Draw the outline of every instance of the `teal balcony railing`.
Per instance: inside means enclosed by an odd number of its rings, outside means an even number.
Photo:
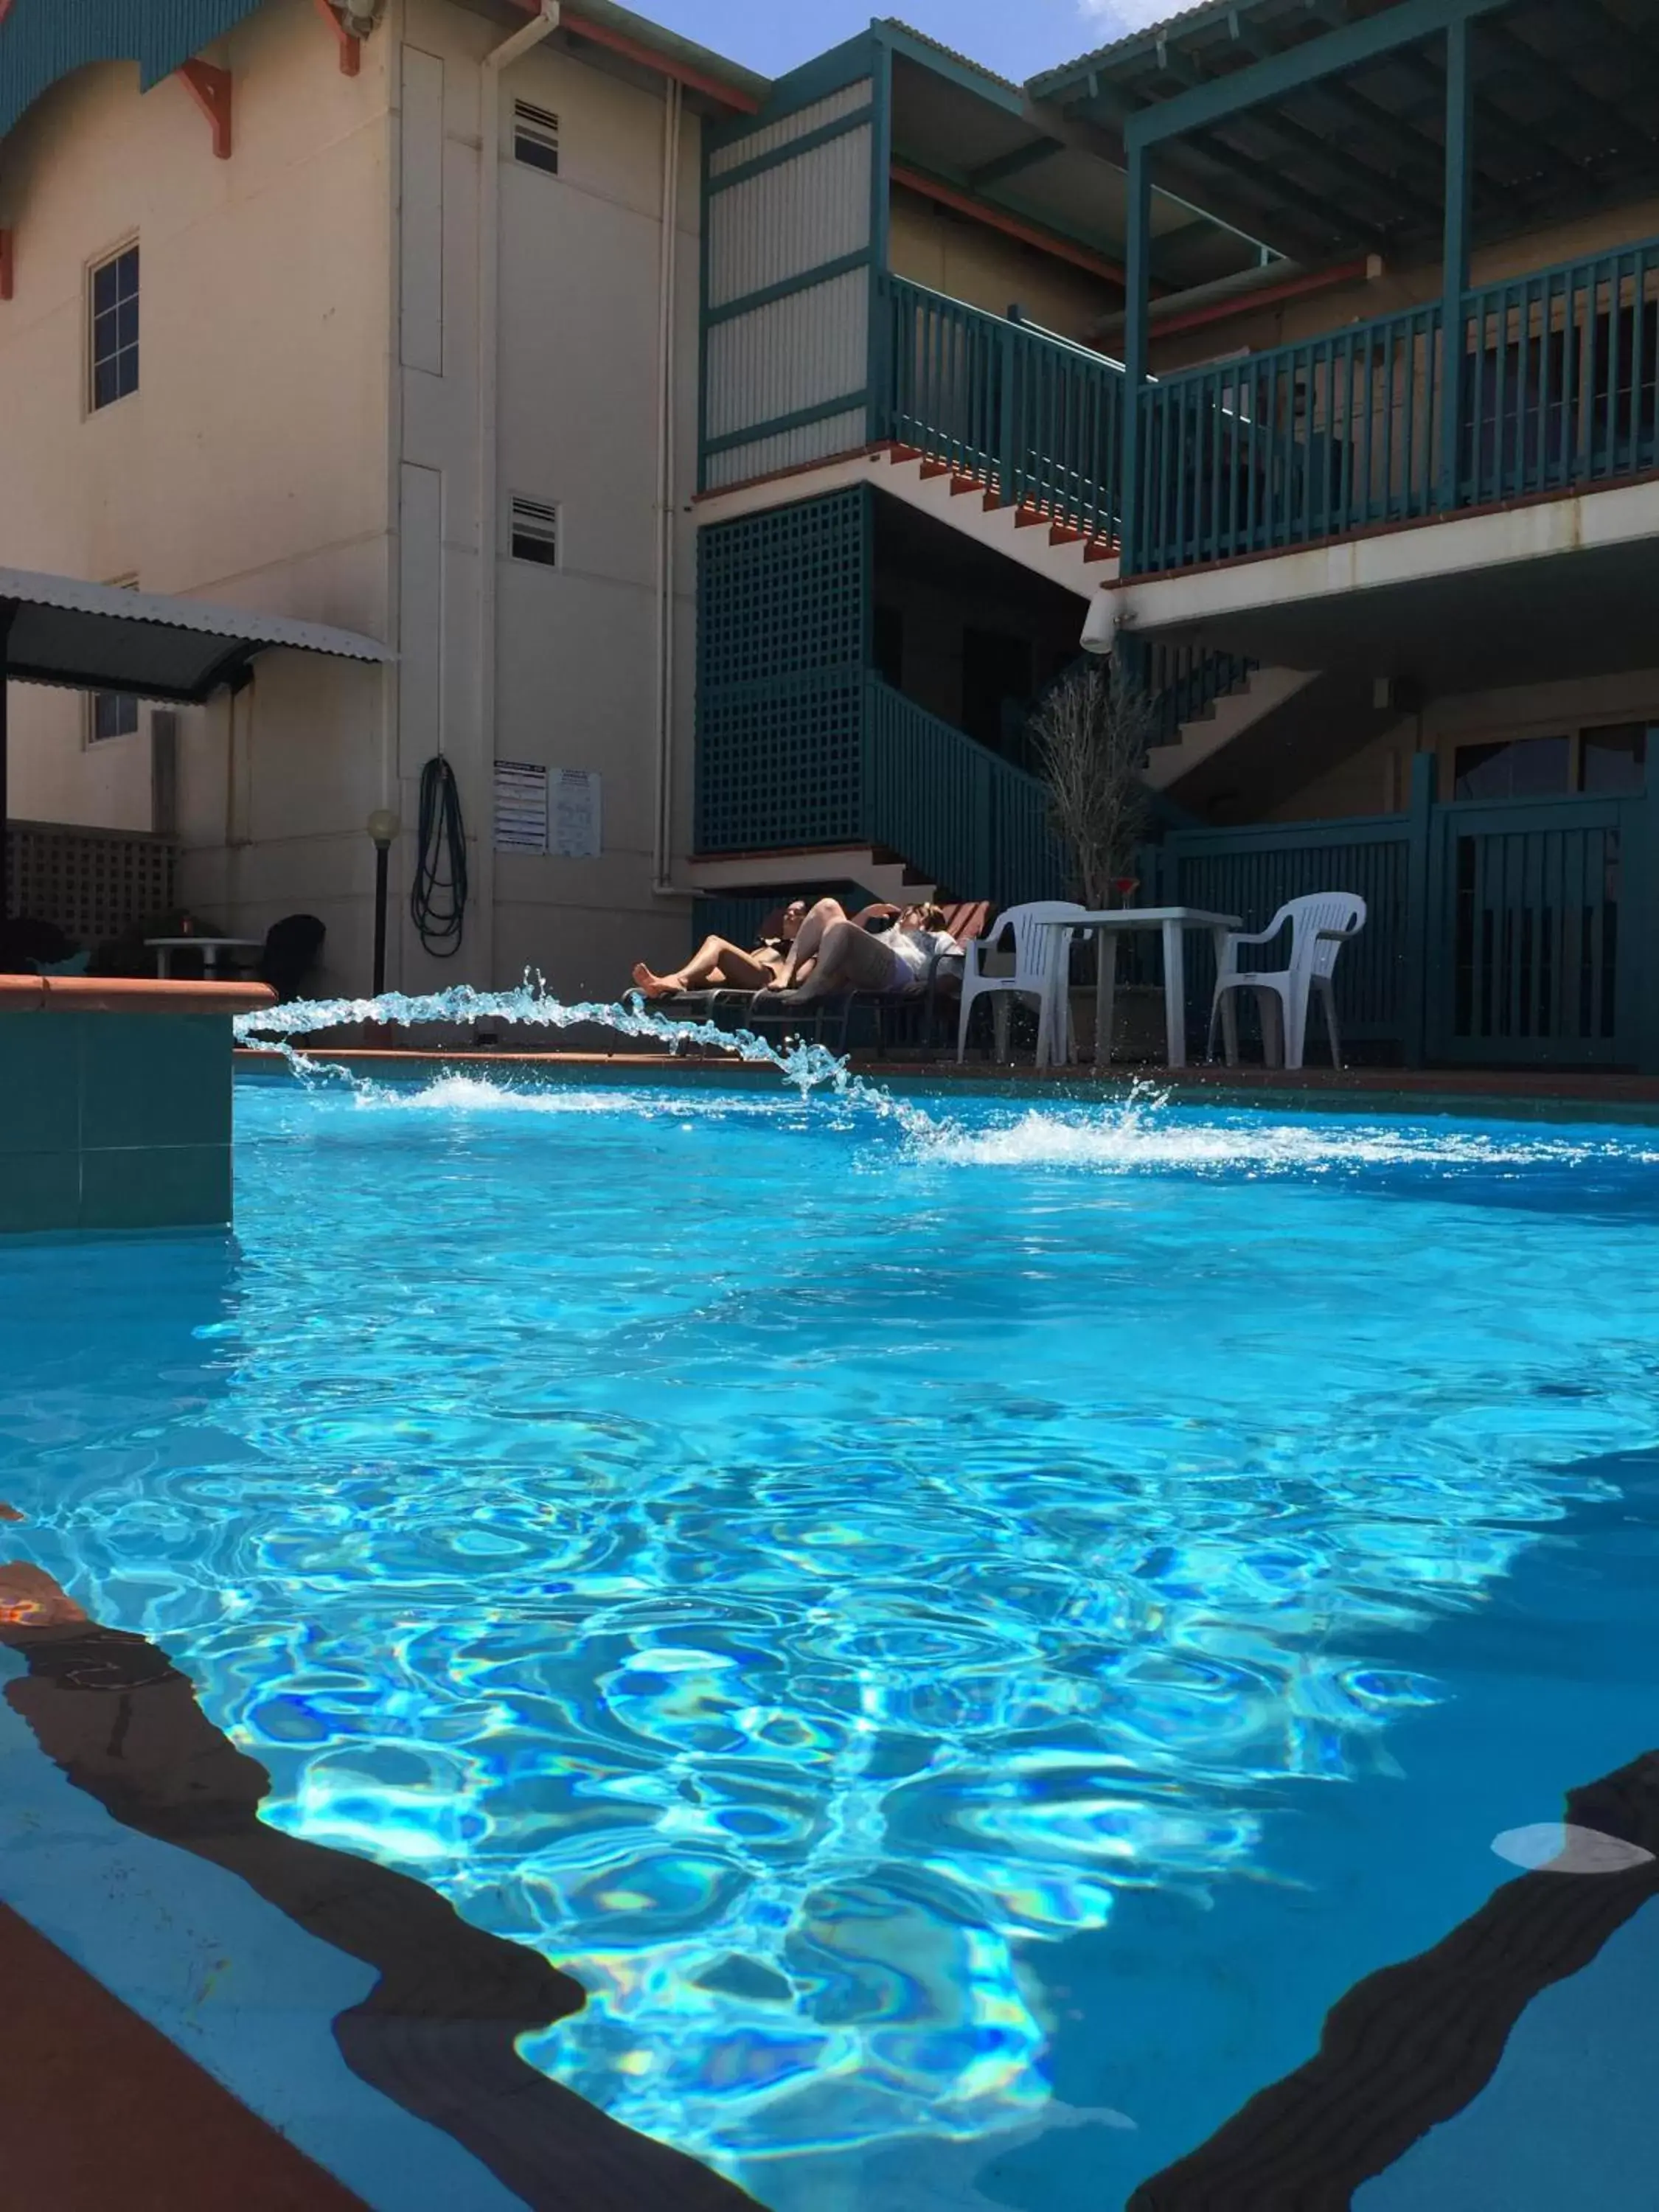
[[[885,374],[878,410],[885,416],[882,434],[985,484],[1007,505],[1035,507],[1058,526],[1091,538],[1115,539],[1118,530],[1122,374],[1120,365],[1036,326],[984,312],[899,277],[884,274],[878,278],[877,312],[881,318]]]
[[[920,872],[960,898],[990,897],[1002,906],[1064,895],[1066,868],[1061,848],[1050,828],[1045,786],[872,676],[866,684],[861,745],[861,785],[868,842],[897,853]]]
[[[1448,452],[1443,315],[1438,302],[1231,362],[1161,376],[1141,397],[1144,510],[1127,566],[1143,574],[1221,561],[1637,474],[1656,466],[1656,395],[1659,379],[1659,241],[1646,241],[1479,289],[1465,295],[1455,453]]]

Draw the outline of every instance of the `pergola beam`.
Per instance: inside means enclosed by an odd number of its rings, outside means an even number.
[[[1443,33],[1509,4],[1510,0],[1401,0],[1400,4],[1183,92],[1170,100],[1131,112],[1123,125],[1127,149],[1147,149],[1212,125]]]
[[[966,173],[969,188],[978,192],[1041,164],[1065,149],[1058,140],[1045,138],[1015,149]]]

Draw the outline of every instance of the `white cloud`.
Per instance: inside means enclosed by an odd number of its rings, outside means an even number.
[[[1182,11],[1190,0],[1079,0],[1079,11],[1085,17],[1101,23],[1106,29],[1127,33],[1160,22]]]

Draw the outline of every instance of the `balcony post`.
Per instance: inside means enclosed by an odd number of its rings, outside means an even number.
[[[1472,82],[1469,64],[1470,24],[1466,15],[1453,21],[1447,28],[1443,276],[1442,353],[1440,504],[1443,509],[1455,509],[1459,499],[1463,423],[1463,396],[1467,378],[1465,301],[1469,285],[1469,246],[1471,198]]]
[[[1144,536],[1141,518],[1143,499],[1141,416],[1143,394],[1147,370],[1150,282],[1151,179],[1149,154],[1146,147],[1135,143],[1128,148],[1126,274],[1126,312],[1121,474],[1121,536],[1122,574],[1137,569]]]

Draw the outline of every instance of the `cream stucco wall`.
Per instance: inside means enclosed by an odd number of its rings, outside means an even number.
[[[502,988],[534,966],[565,996],[615,995],[634,960],[683,957],[690,903],[654,890],[657,332],[665,99],[661,78],[615,73],[549,43],[500,72],[501,129],[494,732],[480,725],[479,239],[482,58],[512,25],[435,0],[409,0],[401,17],[399,171],[403,200],[442,241],[443,270],[435,286],[404,239],[398,454],[403,486],[398,569],[411,599],[403,624],[404,684],[431,696],[402,717],[398,810],[412,823],[419,765],[441,740],[461,784],[481,911],[469,967]],[[699,122],[683,110],[676,283],[678,851],[689,835],[692,703]],[[495,758],[598,771],[603,781],[603,852],[590,860],[491,850]],[[509,505],[514,494],[558,507],[562,557],[556,568],[512,558]],[[521,98],[560,117],[560,173],[553,176],[512,158],[512,103]],[[410,987],[453,978],[408,943],[403,978]],[[441,299],[441,345],[434,349],[430,309]]]
[[[1121,306],[1121,291],[1105,280],[901,188],[894,187],[890,203],[889,262],[895,274],[1000,316],[1017,303],[1027,318],[1075,340],[1086,340],[1095,324]]]
[[[389,802],[406,825],[393,857],[391,983],[513,983],[531,963],[562,991],[611,994],[638,956],[665,964],[684,951],[690,904],[654,888],[657,329],[665,88],[656,74],[549,45],[501,74],[497,594],[493,707],[479,679],[481,62],[524,16],[496,1],[395,0],[349,79],[310,0],[272,0],[206,56],[234,74],[234,156],[215,161],[204,118],[176,82],[140,97],[131,66],[88,69],[43,97],[7,143],[0,216],[17,231],[17,296],[0,308],[0,562],[194,594],[366,631],[399,652],[391,670],[267,655],[233,712],[226,699],[181,714],[178,781],[183,897],[206,917],[253,936],[284,911],[314,910],[329,927],[324,984],[358,990],[368,982],[374,872],[366,816]],[[14,708],[13,811],[29,817],[149,826],[150,732],[86,747],[84,702],[18,688]],[[683,110],[676,303],[676,820],[683,854],[690,815],[700,122]],[[441,749],[455,767],[465,814],[473,901],[459,959],[429,958],[406,918],[420,767]],[[497,757],[601,773],[605,850],[592,860],[493,853],[493,763]],[[141,244],[142,376],[137,393],[94,415],[84,404],[87,268],[132,236]],[[564,556],[556,571],[509,557],[507,504],[513,492],[559,504]],[[514,161],[509,125],[515,96],[558,112],[563,132],[557,178]]]
[[[205,121],[180,83],[170,80],[140,96],[135,67],[117,64],[84,70],[45,94],[7,141],[0,216],[16,233],[15,296],[0,313],[0,562],[194,595],[385,635],[389,616],[386,481],[389,200],[385,40],[370,41],[356,79],[340,74],[335,44],[305,0],[275,0],[205,55],[234,76],[234,156],[215,160]],[[180,717],[181,894],[210,919],[252,935],[285,910],[313,909],[328,923],[330,969],[351,973],[368,903],[367,839],[345,837],[380,793],[384,681],[375,671],[269,656],[238,708],[243,786],[227,815],[223,702]],[[18,688],[13,720],[12,807],[17,816],[149,827],[150,731],[88,747],[84,701]],[[141,253],[141,377],[137,393],[91,413],[86,374],[88,269],[134,239]]]

